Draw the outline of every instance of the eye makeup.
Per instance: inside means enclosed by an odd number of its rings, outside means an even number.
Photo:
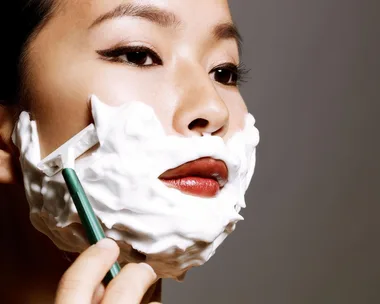
[[[126,64],[141,68],[146,68],[163,65],[163,62],[159,55],[155,51],[148,47],[141,45],[136,45],[132,46],[118,46],[108,49],[95,51],[100,55],[102,59],[112,62]],[[224,85],[233,86],[237,86],[245,81],[245,76],[250,71],[241,64],[237,65],[228,61],[227,63],[220,64],[212,69],[208,74],[213,74],[214,80]]]
[[[97,53],[103,58],[109,61],[114,62],[126,63],[132,65],[140,67],[146,67],[156,65],[162,65],[163,63],[161,59],[157,53],[153,50],[145,46],[139,45],[133,46],[116,46],[116,47],[104,50],[98,50]],[[148,64],[145,63],[148,61]]]
[[[245,81],[245,77],[249,72],[249,70],[245,68],[243,64],[239,64],[237,65],[233,63],[223,63],[213,68],[210,72],[211,73],[209,74],[214,73],[214,80],[225,85],[236,86],[240,85],[241,83]]]

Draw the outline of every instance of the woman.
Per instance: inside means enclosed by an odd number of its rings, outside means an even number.
[[[94,0],[88,1],[60,0],[26,0],[0,11],[18,16],[13,21],[19,30],[17,35],[12,31],[3,34],[8,37],[10,47],[2,50],[2,69],[7,76],[7,81],[0,91],[2,103],[0,114],[0,161],[2,165],[0,173],[0,184],[21,183],[21,172],[18,160],[20,151],[10,139],[21,111],[26,110],[37,123],[41,158],[45,157],[93,121],[89,112],[88,96],[94,93],[109,106],[123,105],[125,98],[141,101],[153,109],[166,134],[189,138],[203,136],[207,134],[219,137],[226,141],[243,128],[247,109],[237,87],[243,73],[239,63],[239,36],[232,22],[227,1],[213,0],[195,2],[191,0],[151,1]],[[106,289],[100,283],[103,276],[118,256],[118,248],[112,240],[104,240],[83,252],[61,278],[56,297],[57,303],[89,303],[93,302],[110,303],[139,303],[145,294],[144,301],[158,301],[160,296],[159,281],[155,284],[157,276],[149,265],[142,263],[128,264]],[[55,280],[67,266],[57,251],[49,248],[47,241],[27,228],[20,228],[20,233],[4,236],[8,241],[4,248],[11,248],[16,239],[18,244],[33,243],[33,253],[25,260],[25,246],[1,257],[10,265],[19,265],[10,267],[9,272],[22,272],[18,280],[8,279],[8,297],[21,303],[36,301],[41,304],[44,296],[55,289]],[[26,227],[25,219],[20,218],[20,223],[15,223],[25,205],[7,203],[3,224],[12,219],[12,227]],[[44,270],[40,278],[36,278],[40,265],[32,266],[42,256],[50,268]],[[31,282],[23,294],[15,295],[17,281]],[[211,195],[205,191],[204,196]]]

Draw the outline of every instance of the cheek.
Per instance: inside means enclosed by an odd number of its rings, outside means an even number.
[[[99,99],[108,104],[117,106],[132,101],[137,101],[142,102],[152,107],[167,133],[171,133],[172,128],[171,123],[177,100],[170,83],[167,79],[168,76],[163,69],[151,70],[144,69],[119,65],[118,66],[106,63],[108,65],[96,68],[88,74],[92,81],[87,88],[91,88],[91,92],[97,95]],[[100,75],[99,70],[103,70]]]
[[[42,159],[57,148],[78,132],[88,125],[91,121],[87,102],[89,96],[86,90],[89,81],[86,72],[87,61],[82,58],[77,58],[73,50],[68,47],[69,43],[65,43],[63,39],[55,44],[51,43],[49,31],[44,31],[34,42],[31,48],[26,66],[29,75],[26,81],[28,92],[30,112],[36,121],[40,140],[41,152]]]
[[[88,88],[94,91],[91,93],[96,93],[100,99],[109,104],[117,106],[129,101],[141,101],[153,107],[157,107],[160,103],[156,100],[162,96],[162,77],[165,77],[159,73],[153,73],[149,71],[145,71],[139,68],[131,67],[124,67],[122,64],[102,63],[97,67],[90,67],[87,69],[89,80]]]
[[[86,85],[85,81],[77,81],[74,86],[69,82],[65,82],[59,83],[48,80],[51,79],[60,79],[58,75],[53,75],[47,80],[41,79],[36,81],[30,90],[30,110],[36,122],[40,139],[41,151],[41,158],[45,157],[86,126],[91,122],[87,101],[88,95],[85,90]]]
[[[93,61],[88,60],[75,66],[66,66],[54,65],[49,69],[38,67],[34,67],[34,75],[29,82],[31,101],[31,111],[37,122],[41,147],[41,157],[45,157],[89,124],[92,120],[88,102],[90,94],[96,94],[103,102],[116,106],[129,101],[138,101],[146,103],[154,109],[158,118],[163,124],[165,130],[170,134],[172,117],[176,102],[171,93],[171,89],[165,78],[164,72],[150,72],[136,68],[102,62],[97,60]]]
[[[238,131],[243,129],[245,125],[245,117],[248,112],[246,105],[240,93],[236,90],[230,90],[219,94],[226,104],[229,111],[229,127],[225,139],[228,139]]]

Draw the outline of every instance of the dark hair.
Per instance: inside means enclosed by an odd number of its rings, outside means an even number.
[[[55,0],[6,0],[4,4],[0,4],[0,38],[3,43],[0,47],[0,72],[2,75],[0,83],[0,104],[13,104],[17,102],[22,87],[23,73],[22,64],[25,53],[28,44],[36,34],[48,20],[55,6]]]

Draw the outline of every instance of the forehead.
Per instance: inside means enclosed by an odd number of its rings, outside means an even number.
[[[205,27],[212,26],[217,23],[232,21],[227,0],[106,0],[57,0],[61,2],[61,8],[59,15],[62,17],[69,17],[71,21],[77,23],[77,25],[84,23],[90,24],[100,16],[114,9],[121,4],[139,5],[146,6],[151,6],[174,13],[185,26],[192,26]]]

